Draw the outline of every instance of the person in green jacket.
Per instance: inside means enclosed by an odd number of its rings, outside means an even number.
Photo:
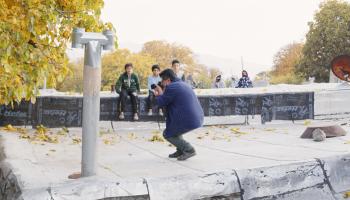
[[[125,103],[128,95],[130,96],[131,100],[133,113],[134,113],[133,117],[134,121],[139,119],[138,114],[138,97],[137,95],[140,90],[139,80],[137,76],[133,71],[133,67],[132,63],[127,63],[125,66],[125,72],[119,77],[115,87],[116,91],[119,95],[118,105],[119,111],[119,119],[123,120],[124,118]]]

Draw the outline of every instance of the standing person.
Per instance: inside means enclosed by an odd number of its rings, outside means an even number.
[[[189,85],[177,78],[173,70],[167,69],[160,73],[162,80],[162,85],[164,88],[164,92],[161,87],[157,86],[155,89],[156,101],[159,106],[163,106],[167,109],[166,116],[166,128],[163,133],[164,138],[176,147],[176,153],[169,154],[169,158],[176,158],[181,161],[183,161],[197,154],[194,148],[191,144],[184,140],[183,135],[184,134],[202,126],[204,117],[204,113],[196,95]]]
[[[161,79],[159,75],[160,71],[160,69],[159,65],[156,64],[152,66],[152,75],[148,77],[148,88],[149,94],[147,100],[148,114],[149,116],[152,115],[152,105],[154,104],[155,98],[154,91],[151,86],[154,84],[155,85],[157,85],[160,81],[161,83]],[[162,115],[163,115],[162,111],[163,110],[159,109],[159,114]]]
[[[225,83],[222,81],[221,76],[222,75],[217,75],[212,85],[212,88],[225,88]]]
[[[236,87],[237,88],[252,88],[253,86],[252,81],[250,79],[246,70],[243,70],[242,72],[242,76],[239,81]]]
[[[172,61],[172,67],[171,67],[172,69],[175,73],[177,77],[178,78],[182,80],[183,81],[185,81],[185,76],[183,72],[181,72],[180,67],[180,63],[179,61],[175,59],[175,60]]]
[[[119,106],[119,119],[123,120],[125,117],[124,118],[124,113],[127,97],[128,96],[130,96],[132,105],[133,114],[133,118],[134,120],[138,120],[139,119],[138,114],[138,97],[137,93],[140,92],[139,80],[137,76],[133,71],[133,67],[132,63],[127,63],[125,66],[125,72],[119,77],[115,87],[116,91],[119,95],[118,108]]]

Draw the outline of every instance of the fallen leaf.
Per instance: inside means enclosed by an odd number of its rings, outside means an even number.
[[[307,126],[311,124],[311,121],[309,120],[305,120],[304,123],[305,126]]]
[[[72,139],[73,143],[74,144],[80,144],[81,142],[81,138],[74,138]]]
[[[128,137],[130,140],[137,139],[137,135],[136,137],[135,133],[128,133]]]
[[[275,131],[277,129],[273,128],[265,128],[264,131]]]
[[[11,124],[6,125],[3,129],[3,130],[7,131],[11,131],[12,132],[17,131],[16,127],[15,129]]]
[[[247,132],[243,132],[238,129],[240,128],[231,128],[230,130],[235,134],[243,135],[244,134],[249,134]]]
[[[344,193],[344,198],[350,198],[350,191],[348,191]]]

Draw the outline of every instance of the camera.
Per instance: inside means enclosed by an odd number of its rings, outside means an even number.
[[[151,89],[155,89],[156,88],[156,84],[152,84],[151,87]],[[161,87],[163,89],[161,82],[157,82],[159,83],[157,85]]]

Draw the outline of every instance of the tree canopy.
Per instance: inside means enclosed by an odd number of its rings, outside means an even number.
[[[111,23],[103,24],[100,19],[101,9],[103,6],[103,0],[48,0],[44,1],[34,0],[0,0],[0,32],[1,36],[0,45],[0,104],[7,104],[15,101],[19,102],[23,97],[34,101],[39,88],[46,76],[48,85],[55,87],[57,81],[62,81],[69,71],[67,65],[68,61],[65,53],[73,27],[80,27],[84,28],[88,31],[100,32],[104,29],[112,29]]]
[[[313,76],[317,82],[328,82],[330,69],[330,64],[333,58],[339,55],[350,53],[350,5],[348,2],[341,0],[328,0],[321,4],[318,12],[314,16],[314,21],[309,23],[309,31],[306,36],[306,42],[303,49],[303,57],[300,63],[297,67],[297,73],[298,73],[305,78]]]
[[[302,81],[301,77],[295,74],[295,70],[302,57],[302,52],[303,44],[301,43],[293,43],[288,45],[287,45],[279,50],[274,57],[274,61],[273,59],[274,64],[273,69],[270,73],[270,81],[272,84],[285,83],[292,84],[296,84],[302,82]]]
[[[111,85],[114,85],[118,78],[124,71],[124,65],[127,63],[133,63],[134,71],[138,76],[140,80],[140,84],[141,88],[147,88],[147,79],[152,73],[151,67],[155,64],[159,64],[161,69],[162,70],[170,66],[173,59],[177,59],[185,65],[184,70],[186,75],[192,75],[195,82],[202,88],[209,88],[215,76],[221,73],[217,68],[209,68],[205,65],[199,64],[195,61],[193,54],[190,48],[181,45],[168,43],[164,41],[152,41],[144,44],[143,50],[136,53],[131,52],[127,49],[118,49],[113,52],[104,54],[102,57],[102,79],[101,90],[111,90]],[[56,87],[59,91],[67,91],[82,92],[82,77],[83,61],[76,63],[70,63],[69,66],[71,71],[75,72],[68,75],[63,82]]]

